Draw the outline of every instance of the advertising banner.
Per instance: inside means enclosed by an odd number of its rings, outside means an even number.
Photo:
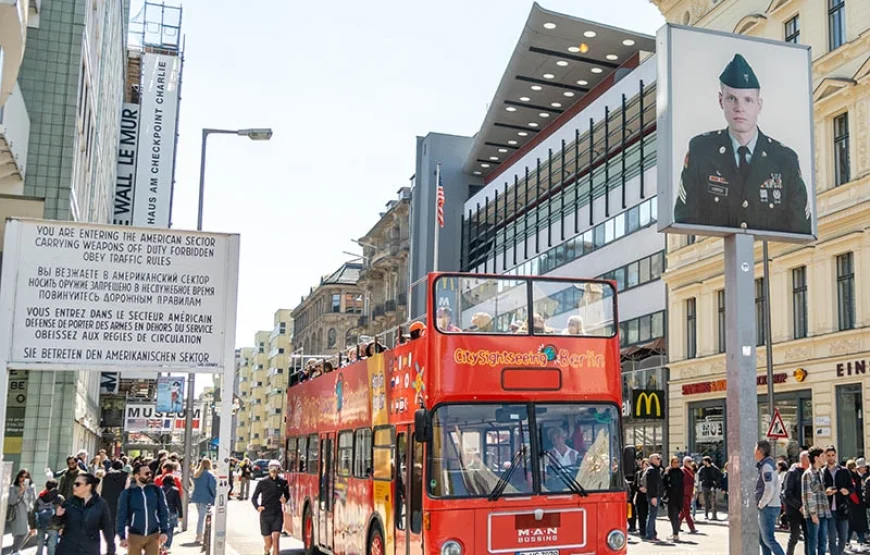
[[[703,235],[750,234],[776,240],[798,242],[814,240],[816,233],[815,184],[810,56],[809,46],[766,40],[703,29],[666,25],[658,33],[657,127],[658,159],[659,231]]]
[[[5,433],[2,452],[6,455],[20,455],[22,451],[28,387],[29,376],[27,371],[19,371],[11,370],[8,379],[9,391],[5,425]]]
[[[133,224],[139,226],[169,228],[173,181],[175,145],[179,96],[179,79],[181,60],[179,56],[145,53],[142,58],[142,78],[140,100],[138,154],[137,153],[134,212]]]
[[[137,159],[137,152],[139,129],[139,104],[124,103],[122,109],[118,153],[116,182],[113,206],[113,224],[119,225],[133,226],[133,208],[135,197],[135,174]]]
[[[116,372],[102,372],[100,376],[100,394],[115,395],[118,393],[119,389],[120,375]]]
[[[238,236],[41,220],[10,220],[6,230],[3,274],[4,290],[0,302],[0,314],[10,315],[11,351],[8,358],[10,368],[58,370],[98,369],[167,371],[174,369],[206,372],[223,365],[226,350],[225,339],[228,312],[235,310],[238,261]]]
[[[156,408],[158,412],[165,413],[178,413],[184,411],[184,393],[185,377],[160,376],[157,381],[157,397]]]
[[[124,418],[124,429],[128,432],[142,432],[165,433],[184,432],[186,414],[183,412],[175,414],[164,413],[158,410],[156,404],[132,403],[127,403]],[[201,407],[196,407],[193,416],[193,430],[199,431],[202,413]]]

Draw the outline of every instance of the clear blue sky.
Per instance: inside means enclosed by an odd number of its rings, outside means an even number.
[[[271,142],[253,142],[238,136],[214,136],[209,140],[204,229],[242,234],[237,346],[252,345],[255,330],[271,329],[274,310],[295,307],[308,289],[350,257],[341,251],[359,252],[349,239],[361,237],[376,222],[380,211],[415,171],[415,137],[431,131],[467,135],[477,132],[532,5],[528,0],[444,0],[423,3],[404,0],[310,2],[278,0],[191,0],[184,2],[183,30],[186,40],[173,221],[177,229],[195,229],[201,129],[207,127],[235,128],[269,126],[276,132]],[[545,8],[653,35],[664,20],[649,0],[552,0],[541,3]]]

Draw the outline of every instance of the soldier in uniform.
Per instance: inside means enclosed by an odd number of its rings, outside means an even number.
[[[753,230],[764,230],[803,234],[811,234],[811,222],[807,188],[802,178],[797,153],[776,140],[763,134],[756,124],[763,105],[757,76],[742,55],[736,54],[720,75],[719,103],[728,125],[726,129],[708,132],[691,139],[682,172],[678,198],[675,203],[674,222]]]

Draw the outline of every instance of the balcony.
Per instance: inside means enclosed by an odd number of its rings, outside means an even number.
[[[23,195],[26,160],[27,160],[30,122],[26,106],[20,89],[17,83],[13,83],[13,91],[4,104],[0,104],[0,194],[15,195]],[[0,9],[0,37],[2,37],[2,9]],[[10,57],[7,52],[2,58],[8,63]],[[0,7],[2,7],[3,0],[0,0]]]
[[[30,10],[30,2],[26,0],[0,0],[0,48],[3,52],[3,60],[0,77],[0,106],[2,106],[12,92],[17,80],[23,56],[26,40],[28,18]]]

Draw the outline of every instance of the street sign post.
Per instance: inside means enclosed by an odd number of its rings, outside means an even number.
[[[222,386],[230,398],[234,375],[234,351],[239,255],[239,235],[234,235],[42,220],[13,219],[6,223],[0,304],[0,414],[7,413],[8,371],[113,371],[124,375],[133,372],[154,374],[170,372],[209,373],[223,372]],[[227,484],[223,481],[218,489],[214,535],[215,555],[225,554]],[[231,443],[231,403],[223,403],[218,472],[227,473]],[[5,437],[5,419],[0,419],[0,442]]]
[[[773,417],[767,432],[767,437],[770,439],[788,439],[788,432],[778,408],[774,410]]]

